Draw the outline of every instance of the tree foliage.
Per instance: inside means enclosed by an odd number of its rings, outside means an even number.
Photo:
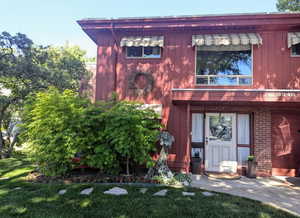
[[[157,119],[158,117],[154,111],[147,109],[141,109],[141,104],[126,102],[119,102],[116,104],[104,114],[105,120],[104,135],[105,143],[110,145],[117,156],[120,164],[122,163],[126,163],[126,174],[130,174],[129,165],[131,163],[142,164],[146,163],[149,168],[153,163],[149,153],[155,151],[155,142],[157,141],[159,133],[160,125]]]
[[[251,51],[247,50],[245,51],[198,51],[199,55],[197,56],[198,60],[197,59],[198,68],[197,66],[198,71],[198,75],[217,75],[220,73],[225,73],[228,75],[239,75],[241,74],[240,63],[242,63],[246,66],[251,66]]]
[[[127,165],[126,173],[129,173],[129,166],[141,164],[152,165],[151,152],[155,151],[155,145],[159,132],[161,126],[157,120],[157,116],[154,111],[147,109],[141,109],[141,105],[137,103],[118,101],[114,100],[93,104],[87,100],[80,97],[74,92],[67,90],[61,93],[59,90],[52,88],[45,92],[40,92],[28,99],[25,108],[23,116],[23,128],[27,131],[23,131],[22,139],[28,143],[31,149],[33,157],[39,165],[41,171],[47,175],[60,175],[64,174],[73,167],[72,158],[80,154],[82,164],[100,169],[105,172],[112,173],[120,172],[122,166]]]
[[[48,175],[58,175],[66,173],[72,166],[71,160],[78,151],[74,143],[77,136],[77,131],[79,131],[79,118],[84,110],[84,105],[88,103],[87,101],[78,97],[76,93],[70,90],[65,90],[62,94],[56,89],[52,88],[47,92],[40,92],[30,97],[25,104],[23,116],[23,127],[27,131],[23,131],[22,135],[23,141],[28,143],[30,148],[30,153],[38,165],[41,171]]]
[[[0,86],[2,93],[0,97],[0,125],[1,129],[5,129],[3,123],[10,119],[9,115],[21,109],[25,98],[30,94],[38,91],[47,89],[50,86],[54,86],[61,90],[68,89],[76,91],[79,89],[81,79],[89,76],[89,74],[85,67],[84,58],[85,52],[79,49],[79,47],[47,47],[35,45],[26,35],[22,34],[11,35],[5,31],[0,34]],[[5,146],[5,142],[1,130],[0,133],[0,157]],[[5,90],[7,94],[3,94]]]
[[[280,11],[300,11],[300,0],[278,0],[276,6],[279,12]]]

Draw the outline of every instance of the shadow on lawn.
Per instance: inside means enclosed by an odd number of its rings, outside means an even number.
[[[24,181],[20,180],[17,180],[23,178],[29,174],[27,173],[31,171],[30,170],[29,168],[28,172],[26,172],[10,177],[6,178],[8,179],[2,179],[4,180],[0,181],[0,186],[2,181],[3,183],[4,184],[12,184],[18,182],[25,182],[25,179]]]
[[[129,186],[121,186],[128,190],[129,194],[125,196],[109,196],[102,193],[113,186],[90,184],[61,185],[55,184],[50,185],[42,184],[28,184],[20,190],[11,190],[0,196],[0,217],[12,217],[16,216],[33,218],[48,217],[75,217],[73,218],[86,217],[161,217],[165,218],[172,217],[239,217],[243,216],[244,218],[251,217],[255,218],[268,217],[283,217],[288,218],[293,216],[264,205],[259,202],[223,194],[218,194],[211,197],[207,197],[203,196],[200,189],[183,188],[179,189],[169,188],[168,196],[162,197],[153,196],[153,193],[167,187],[151,187],[146,194],[140,194],[139,187]],[[84,196],[78,194],[83,188],[94,186],[94,192],[89,196]],[[195,197],[182,196],[182,191],[192,191],[196,193]],[[67,188],[67,193],[61,196],[56,193],[63,188]]]
[[[32,165],[21,163],[17,160],[6,161],[1,163],[0,167],[5,165],[9,168],[2,171],[1,175],[10,175],[9,179],[0,181],[0,217],[26,217],[30,218],[55,217],[67,218],[96,217],[116,217],[120,218],[133,217],[161,217],[165,218],[172,217],[241,217],[245,218],[278,217],[286,218],[291,217],[295,217],[284,212],[255,201],[224,194],[218,193],[215,196],[207,197],[202,194],[202,190],[194,188],[184,188],[178,189],[167,187],[150,187],[146,194],[141,194],[138,186],[133,186],[119,185],[128,190],[129,194],[125,196],[112,196],[103,194],[103,192],[114,186],[111,185],[91,184],[72,184],[68,185],[55,183],[49,184],[36,184],[27,182],[22,179],[31,171]],[[83,196],[79,194],[81,190],[88,187],[94,187],[93,193],[89,196]],[[153,196],[153,193],[166,188],[169,190],[166,197],[162,197]],[[186,196],[182,196],[182,191],[196,192],[196,196],[190,197]],[[60,189],[67,189],[67,193],[63,196],[57,194]],[[15,187],[22,187],[19,191]]]

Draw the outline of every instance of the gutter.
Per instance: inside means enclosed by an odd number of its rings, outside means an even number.
[[[281,25],[285,26],[287,24],[299,25],[300,13],[277,13],[273,14],[267,13],[257,14],[225,14],[190,16],[159,17],[146,17],[107,19],[101,19],[93,18],[78,20],[79,25],[85,30],[102,30],[109,29],[112,22],[114,22],[114,28],[117,29],[135,29],[143,28],[147,29],[166,28],[172,28],[177,27],[188,28],[226,26],[247,26],[252,25],[256,26],[273,25]]]
[[[289,92],[287,93],[293,92],[300,93],[300,89],[226,89],[208,88],[199,89],[201,88],[174,88],[171,90],[175,92],[180,91],[203,91],[220,92],[286,92],[284,93]]]
[[[116,35],[114,31],[114,23],[112,19],[111,24],[111,28],[110,28],[114,41],[113,51],[114,53],[114,62],[113,66],[114,80],[114,90],[116,93],[117,89],[117,71],[118,55],[118,46],[117,39]]]

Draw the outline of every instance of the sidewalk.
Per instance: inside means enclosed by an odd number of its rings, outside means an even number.
[[[206,176],[202,175],[193,175],[192,187],[200,188],[212,191],[221,192],[252,199],[257,200],[276,207],[290,212],[296,215],[300,216],[300,187],[298,186],[300,183],[300,178],[293,178],[287,179],[278,177],[250,179],[246,177],[241,177],[241,179],[235,180],[229,180],[210,178]]]

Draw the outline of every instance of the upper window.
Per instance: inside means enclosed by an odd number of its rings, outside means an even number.
[[[300,56],[300,32],[288,32],[287,39],[288,48],[292,49],[291,50],[291,56]]]
[[[192,40],[192,45],[196,47],[196,84],[203,85],[219,85],[226,86],[230,85],[234,86],[243,85],[252,85],[252,46],[258,46],[262,45],[262,37],[257,33],[233,33],[231,34],[215,34],[193,35]]]
[[[161,48],[158,46],[153,47],[147,46],[149,47],[138,46],[140,47],[126,47],[126,56],[129,58],[160,58],[161,56]]]
[[[237,47],[233,46],[229,46],[226,48],[205,49],[197,48],[196,67],[196,84],[203,85],[252,85],[252,56],[251,49],[248,47],[243,48],[242,46]]]
[[[162,36],[130,36],[128,37],[123,37],[120,42],[120,46],[125,48],[126,56],[128,58],[160,58],[161,56],[161,49],[164,45],[164,37]]]
[[[291,48],[292,56],[300,56],[300,43],[294,45],[292,45]]]

